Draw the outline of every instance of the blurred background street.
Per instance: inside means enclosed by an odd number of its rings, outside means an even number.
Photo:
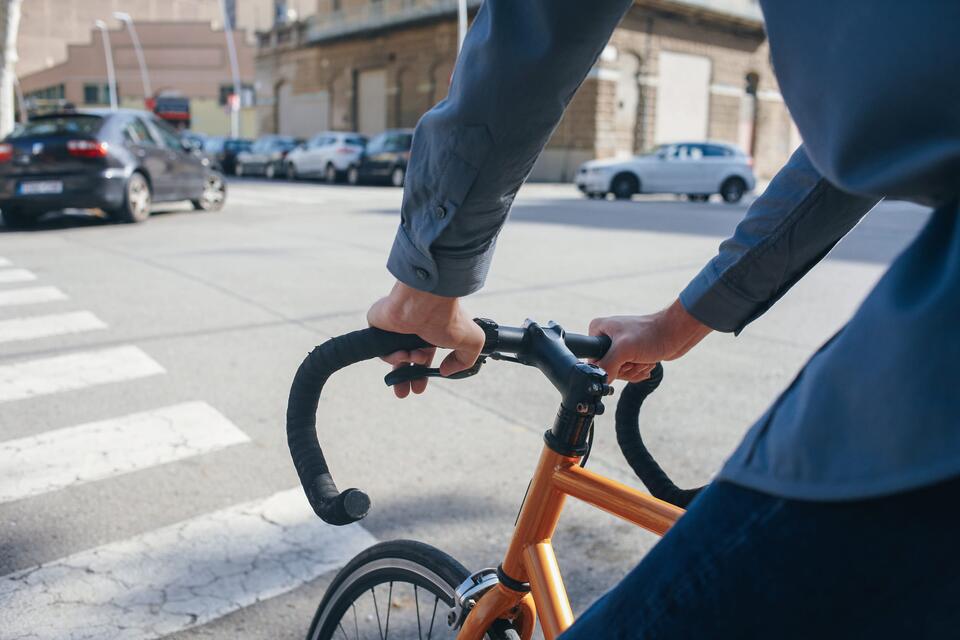
[[[32,231],[0,232],[0,575],[0,638],[55,637],[300,638],[336,567],[376,539],[415,538],[434,544],[474,569],[498,564],[556,403],[556,393],[537,371],[491,362],[474,379],[431,382],[426,395],[398,402],[381,381],[387,367],[375,362],[357,366],[331,381],[321,405],[320,432],[340,484],[366,488],[375,504],[361,526],[332,530],[313,516],[299,490],[282,429],[286,396],[295,368],[309,348],[331,336],[364,326],[364,310],[392,283],[383,265],[398,221],[401,190],[233,178],[223,211],[197,213],[188,205],[157,205],[148,224],[119,226],[88,215],[48,215]],[[503,234],[487,287],[467,301],[470,312],[509,324],[554,319],[573,331],[584,331],[595,315],[652,311],[670,302],[741,218],[747,206],[643,195],[631,201],[586,199],[571,185],[533,184],[523,188]],[[707,482],[750,423],[789,381],[809,354],[847,318],[892,257],[926,219],[926,209],[899,203],[883,203],[772,311],[737,338],[716,334],[683,360],[667,366],[664,385],[644,409],[645,437],[657,458],[686,486]],[[643,557],[655,537],[571,501],[555,541],[575,612],[583,608]],[[600,418],[590,467],[636,485],[616,447],[610,410]]]

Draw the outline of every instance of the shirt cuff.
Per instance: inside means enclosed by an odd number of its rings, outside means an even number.
[[[483,286],[492,261],[495,247],[495,239],[479,253],[464,257],[455,257],[439,253],[433,256],[426,255],[414,245],[401,224],[397,233],[386,267],[397,279],[410,287],[436,295],[448,297],[460,297],[472,294]]]
[[[711,262],[695,277],[679,295],[680,302],[689,314],[702,323],[716,331],[739,334],[748,323],[758,315],[758,304],[744,296],[731,287],[716,274]]]

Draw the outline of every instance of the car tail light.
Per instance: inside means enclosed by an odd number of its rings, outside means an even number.
[[[0,162],[7,162],[11,160],[13,156],[13,145],[6,143],[0,143]]]
[[[751,156],[747,156],[747,163],[749,167],[753,168],[754,166],[754,158]]]
[[[346,147],[342,147],[337,149],[336,148],[336,153],[343,154],[351,154],[356,153],[357,149],[356,148]]]
[[[108,147],[107,142],[90,140],[69,140],[66,145],[69,154],[76,157],[87,158],[102,158],[107,155]]]

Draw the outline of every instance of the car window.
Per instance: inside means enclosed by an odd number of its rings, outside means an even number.
[[[733,153],[731,149],[717,145],[701,145],[704,157],[729,157],[733,155]]]
[[[361,147],[365,147],[367,143],[367,138],[360,136],[349,136],[344,139],[345,144],[357,146]]]
[[[385,150],[393,152],[402,152],[407,151],[410,149],[412,138],[412,134],[397,133],[399,134],[391,134],[387,139],[385,145]]]
[[[173,151],[183,151],[184,149],[180,136],[166,123],[158,119],[153,119],[152,123],[154,131],[159,134],[161,140],[164,146]]]
[[[382,152],[384,150],[386,139],[386,134],[381,134],[371,139],[367,146],[367,150],[368,154],[373,154]]]
[[[17,126],[9,137],[14,138],[45,136],[76,135],[94,135],[100,128],[104,120],[99,116],[84,114],[71,114],[60,116],[39,118]]]
[[[699,145],[688,145],[687,150],[688,158],[692,160],[698,160],[702,159],[704,155],[702,147]]]
[[[133,118],[124,129],[124,134],[133,144],[143,146],[157,146],[156,141],[145,124],[140,118]]]

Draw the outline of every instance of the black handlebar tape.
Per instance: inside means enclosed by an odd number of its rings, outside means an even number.
[[[662,364],[658,363],[647,380],[637,383],[629,383],[622,393],[616,409],[616,437],[621,450],[628,463],[653,496],[685,509],[703,488],[681,489],[669,478],[644,445],[639,428],[639,413],[644,400],[659,386],[663,376]]]
[[[333,338],[318,346],[306,357],[295,375],[290,392],[287,411],[287,434],[288,444],[299,478],[311,507],[320,518],[331,525],[345,525],[361,519],[369,512],[370,500],[365,493],[354,487],[339,493],[333,480],[317,437],[316,427],[318,403],[324,384],[333,373],[351,364],[399,351],[430,346],[418,336],[393,333],[374,328],[368,328]]]
[[[599,359],[603,357],[609,349],[611,344],[611,339],[607,336],[603,335],[599,336],[592,336],[568,333],[564,335],[564,342],[573,354],[579,358],[588,358]]]

